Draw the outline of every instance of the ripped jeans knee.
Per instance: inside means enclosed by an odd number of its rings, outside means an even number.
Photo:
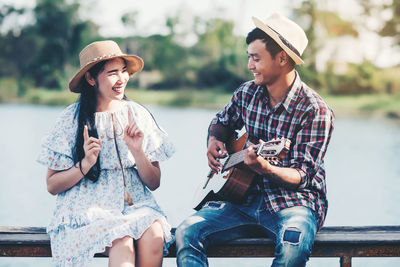
[[[275,258],[273,262],[272,266],[305,266],[311,254],[313,244],[318,225],[317,219],[311,210],[305,207],[294,207],[288,209],[280,214],[279,214],[281,226],[276,238]]]
[[[284,230],[283,235],[282,242],[286,242],[290,244],[295,245],[299,244],[302,232],[301,231],[301,230],[295,227],[289,227]]]

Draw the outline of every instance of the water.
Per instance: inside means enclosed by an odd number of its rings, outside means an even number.
[[[326,157],[326,162],[329,209],[325,225],[352,225],[356,226],[369,225],[400,225],[399,193],[400,181],[400,167],[398,156],[400,149],[400,122],[376,117],[349,117],[337,116],[334,133]],[[58,107],[1,104],[0,112],[0,225],[9,226],[45,226],[48,222],[56,199],[46,191],[45,175],[47,169],[35,161],[38,153],[42,136],[51,126],[63,108]],[[161,187],[155,192],[156,198],[168,216],[171,225],[175,227],[185,218],[193,213],[190,201],[200,178],[208,172],[206,157],[206,129],[216,111],[193,109],[168,108],[149,106],[159,123],[169,134],[178,151],[169,161],[161,163],[162,173]],[[255,266],[268,266],[273,259],[247,259],[210,259],[210,266]],[[50,266],[50,258],[0,258],[0,266]],[[353,258],[353,266],[400,266],[400,258]],[[312,258],[307,266],[339,266],[338,258],[328,259]],[[92,266],[107,266],[107,259],[95,259]],[[165,259],[163,266],[175,266],[175,259]]]

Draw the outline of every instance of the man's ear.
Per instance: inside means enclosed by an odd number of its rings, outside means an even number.
[[[278,56],[279,56],[279,64],[282,66],[288,62],[288,56],[286,52],[285,51],[281,51]]]
[[[85,77],[86,81],[90,84],[88,85],[94,86],[96,83],[94,79],[90,74],[91,73],[87,72],[85,73]]]

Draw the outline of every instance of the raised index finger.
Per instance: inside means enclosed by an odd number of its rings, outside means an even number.
[[[87,125],[84,125],[84,126],[83,134],[84,138],[85,143],[89,138],[88,128]]]
[[[128,111],[128,122],[130,125],[133,121],[134,120],[132,112],[129,108]]]

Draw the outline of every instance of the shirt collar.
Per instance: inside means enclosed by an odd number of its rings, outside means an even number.
[[[281,105],[285,108],[288,113],[291,113],[294,108],[296,101],[299,96],[302,89],[302,82],[296,70],[296,76],[294,81],[284,100],[281,103]]]

